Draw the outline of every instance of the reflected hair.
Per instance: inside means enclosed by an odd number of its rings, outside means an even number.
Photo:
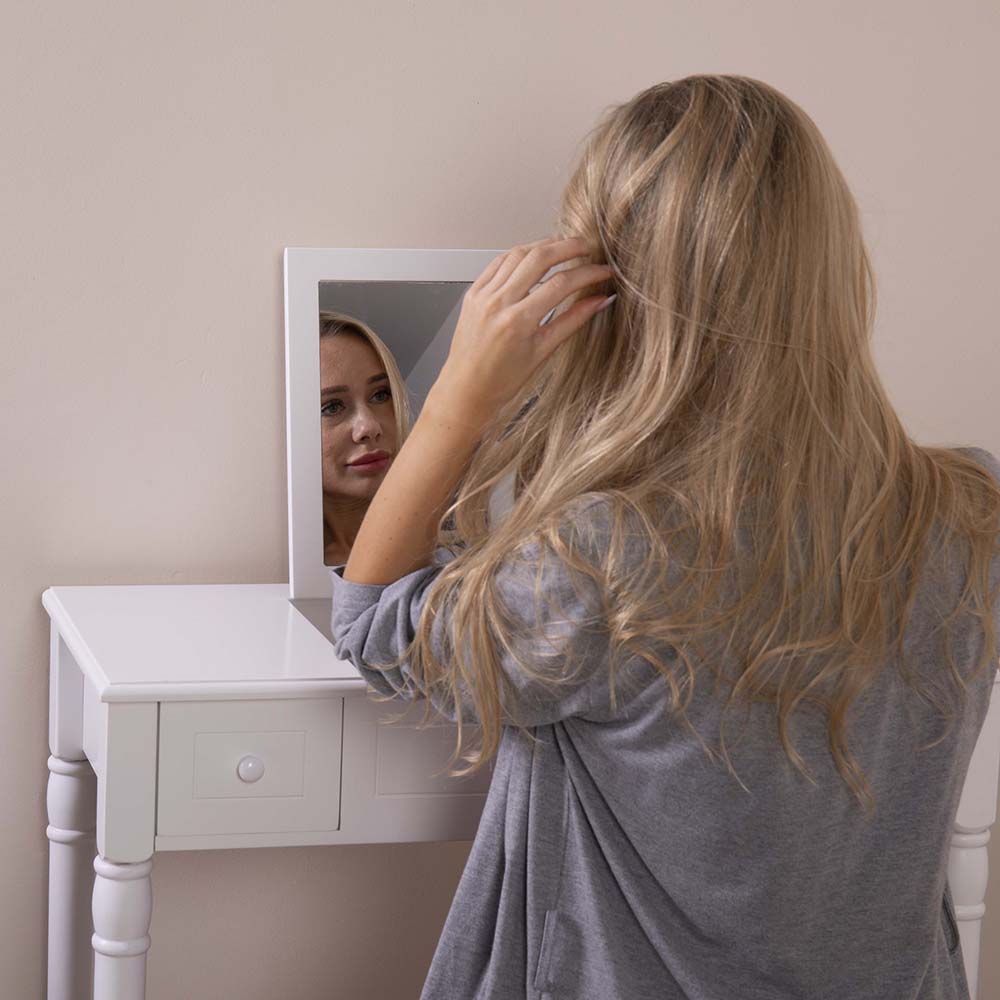
[[[815,784],[788,735],[794,711],[822,711],[837,772],[872,816],[875,798],[844,737],[848,711],[885,670],[896,670],[921,699],[955,722],[944,702],[998,658],[990,576],[1000,541],[1000,489],[989,468],[955,448],[920,446],[909,438],[876,372],[871,349],[876,286],[855,200],[816,124],[797,104],[764,82],[736,75],[695,75],[654,85],[606,111],[588,135],[563,194],[555,236],[582,238],[590,250],[580,261],[611,265],[617,300],[547,358],[518,397],[496,414],[438,524],[438,543],[458,552],[431,583],[415,637],[394,665],[408,659],[430,701],[453,705],[458,728],[452,775],[471,774],[494,755],[503,731],[502,693],[508,686],[496,649],[505,624],[494,585],[498,567],[538,542],[598,585],[605,601],[599,617],[611,647],[607,681],[613,710],[621,660],[641,658],[666,679],[665,712],[680,718],[717,760],[685,715],[699,676],[714,679],[716,695],[727,692],[719,730],[721,755],[736,778],[725,740],[725,712],[738,703],[776,706],[780,742],[797,769]],[[982,656],[968,678],[957,668],[951,651],[921,679],[906,664],[903,636],[920,584],[931,573],[962,581],[966,583],[954,608],[919,605],[921,641],[967,613],[982,626]],[[605,501],[612,527],[600,545],[587,518],[572,518],[575,503],[595,496]],[[442,607],[450,607],[449,655],[439,663],[430,642],[432,621]],[[514,484],[512,505],[498,524],[489,523],[488,496],[507,477]],[[518,661],[525,674],[559,685],[558,670]],[[479,734],[477,745],[465,749],[464,728]]]

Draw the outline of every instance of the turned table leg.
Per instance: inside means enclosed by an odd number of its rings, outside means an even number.
[[[145,994],[146,954],[150,945],[149,929],[152,910],[151,873],[152,859],[130,864],[118,864],[99,856],[93,862],[95,873],[93,895],[94,1000],[142,1000]]]
[[[989,873],[988,852],[990,829],[986,827],[979,830],[952,833],[949,852],[948,879],[953,896],[955,913],[961,943],[963,960],[971,999],[976,1000],[978,993],[978,976],[980,963],[982,922],[986,910],[985,899]]]
[[[90,1000],[92,993],[92,963],[90,902],[92,882],[92,860],[95,853],[96,777],[88,760],[67,760],[53,755],[48,758],[47,808],[49,849],[48,894],[48,963],[47,1000]]]

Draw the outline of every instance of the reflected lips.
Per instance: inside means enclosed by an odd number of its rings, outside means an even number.
[[[349,467],[361,470],[377,471],[383,469],[387,466],[390,457],[389,454],[383,451],[375,451],[350,464],[349,462]]]

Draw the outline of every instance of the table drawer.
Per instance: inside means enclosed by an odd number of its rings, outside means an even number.
[[[160,703],[156,834],[161,836],[328,831],[339,830],[343,715],[343,698],[170,702]]]

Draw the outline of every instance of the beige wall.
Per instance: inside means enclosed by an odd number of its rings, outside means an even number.
[[[507,246],[547,234],[574,149],[601,109],[659,80],[701,71],[738,72],[766,79],[804,106],[825,133],[861,204],[881,284],[876,346],[880,368],[909,429],[922,442],[981,445],[1000,455],[997,391],[998,239],[996,93],[999,8],[985,3],[742,3],[488,4],[452,2],[300,3],[36,4],[6,0],[0,40],[0,317],[2,321],[0,480],[0,719],[5,763],[0,771],[0,979],[4,996],[26,1000],[43,996],[46,933],[47,619],[39,597],[48,585],[287,581],[281,250],[285,245],[463,248]],[[416,997],[470,845],[458,844],[199,852],[156,855],[149,1000],[227,996],[246,1000]],[[1000,991],[1000,877],[987,897],[981,999]]]

